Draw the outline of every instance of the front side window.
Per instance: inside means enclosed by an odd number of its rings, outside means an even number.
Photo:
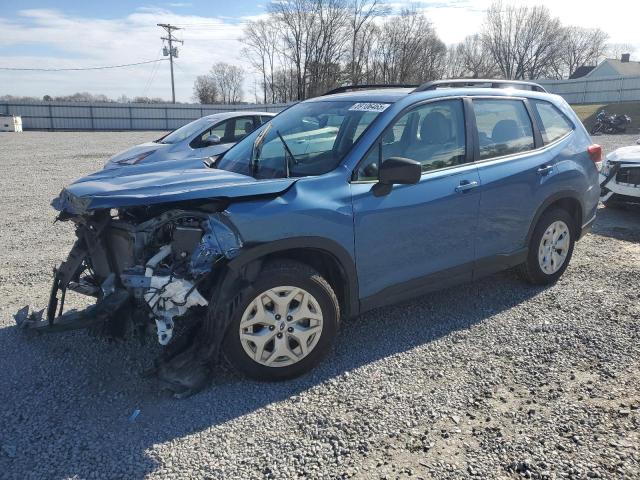
[[[252,116],[247,116],[228,119],[217,124],[196,137],[190,146],[193,148],[202,148],[209,145],[206,142],[210,136],[215,135],[219,137],[221,144],[232,143],[239,141],[254,130],[254,122]]]
[[[557,140],[573,130],[574,126],[563,113],[558,110],[554,105],[549,102],[540,100],[529,100],[533,105],[540,120],[541,135],[545,144],[551,143]]]
[[[324,174],[334,169],[368,127],[390,104],[382,103],[343,101],[314,101],[300,103],[286,110],[246,137],[226,153],[216,164],[216,168],[252,176],[256,178],[274,178],[290,176],[296,177]]]
[[[418,107],[403,115],[387,128],[376,145],[369,153],[358,169],[357,180],[376,180],[378,175],[378,166],[387,159],[393,157],[403,157],[421,162],[423,172],[454,166],[465,162],[466,150],[464,112],[462,101],[457,99],[429,103]]]
[[[524,104],[521,100],[505,99],[478,99],[473,101],[479,140],[479,156],[481,160],[513,154],[534,149],[534,140],[531,120]]]
[[[160,139],[158,142],[165,144],[174,144],[189,138],[212,123],[208,118],[200,118],[181,127],[173,131]]]

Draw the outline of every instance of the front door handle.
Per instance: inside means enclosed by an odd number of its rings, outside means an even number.
[[[549,174],[553,169],[553,165],[545,165],[547,164],[540,166],[537,171],[538,174],[542,176],[545,176]]]
[[[472,181],[464,180],[460,182],[460,183],[456,188],[455,186],[455,191],[458,193],[463,193],[476,187],[480,184],[476,181]]]

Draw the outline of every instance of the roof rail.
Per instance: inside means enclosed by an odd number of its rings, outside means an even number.
[[[540,85],[534,82],[513,80],[497,79],[444,79],[424,83],[415,89],[412,93],[430,90],[434,90],[438,88],[447,87],[473,87],[500,88],[512,88],[546,93],[547,91]]]
[[[366,84],[362,85],[350,85],[338,87],[324,93],[321,96],[336,94],[356,90],[380,89],[387,88],[416,88],[421,86],[414,84]]]

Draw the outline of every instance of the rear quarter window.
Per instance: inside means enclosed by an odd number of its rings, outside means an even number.
[[[538,100],[530,100],[533,104],[540,121],[541,134],[545,144],[551,143],[563,137],[574,129],[574,125],[559,109],[549,102]]]
[[[479,151],[481,160],[513,154],[534,149],[534,138],[531,120],[524,104],[521,100],[509,99],[475,99],[473,103],[479,140]]]

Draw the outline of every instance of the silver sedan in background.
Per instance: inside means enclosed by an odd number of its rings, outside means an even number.
[[[112,156],[105,165],[105,169],[109,169],[132,165],[148,164],[162,162],[159,166],[163,168],[183,167],[198,164],[205,158],[223,153],[248,134],[274,117],[275,113],[247,111],[236,111],[213,114],[203,117],[185,125],[156,140],[135,146]],[[169,163],[164,162],[177,160],[181,162]]]

